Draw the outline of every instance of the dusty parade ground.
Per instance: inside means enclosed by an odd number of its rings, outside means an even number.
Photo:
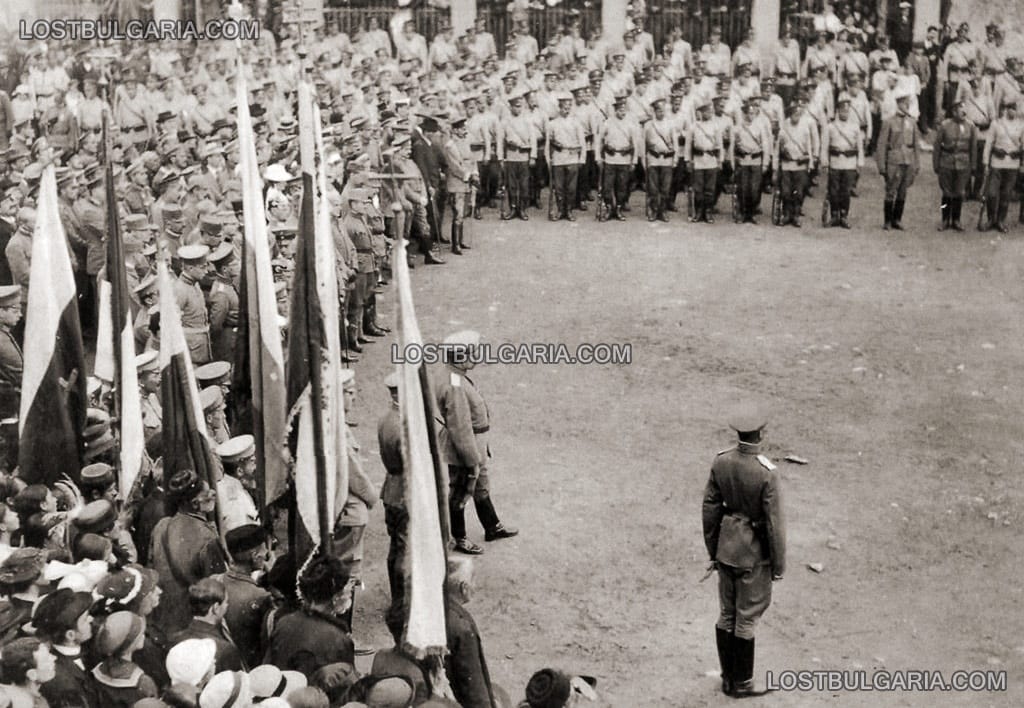
[[[808,203],[804,229],[737,226],[723,215],[714,226],[691,226],[679,212],[668,225],[646,223],[637,194],[627,223],[596,224],[590,210],[574,224],[550,223],[534,209],[529,222],[499,222],[492,213],[470,225],[473,250],[441,267],[417,267],[412,276],[424,339],[438,341],[453,329],[478,328],[490,342],[631,343],[633,364],[617,366],[485,366],[472,375],[489,404],[492,418],[492,492],[500,516],[523,531],[516,539],[489,544],[477,563],[478,591],[470,607],[479,625],[493,678],[518,700],[532,672],[549,665],[596,676],[606,704],[617,707],[723,705],[732,701],[718,693],[713,625],[717,612],[715,580],[700,583],[707,561],[701,534],[700,503],[712,458],[734,440],[724,421],[737,403],[756,399],[771,408],[767,451],[782,472],[789,538],[789,564],[759,631],[756,676],[791,669],[879,669],[1006,670],[1007,693],[777,693],[751,702],[758,705],[1024,705],[1024,592],[1022,588],[1024,420],[1024,226],[1004,236],[974,231],[978,203],[965,206],[966,233],[937,233],[938,199],[934,177],[927,168],[911,191],[903,233],[881,231],[881,181],[869,167],[853,209],[853,231],[818,227],[821,187]],[[370,571],[353,629],[380,647],[390,644],[384,626],[386,536],[380,507],[372,511],[366,555]],[[376,444],[376,420],[385,408],[386,343],[376,343],[359,364],[359,438],[376,481],[384,479]],[[470,538],[483,544],[481,528],[471,510],[467,515]],[[393,322],[393,296],[388,293],[380,309]],[[788,454],[807,459],[806,466],[783,461]]]

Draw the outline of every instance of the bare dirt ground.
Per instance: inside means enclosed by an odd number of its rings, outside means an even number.
[[[629,222],[598,225],[589,211],[574,225],[549,223],[535,210],[529,222],[474,221],[471,252],[437,268],[418,267],[413,274],[420,326],[428,341],[460,328],[477,328],[492,342],[630,342],[634,363],[622,366],[488,366],[473,375],[492,409],[492,492],[501,517],[523,530],[519,538],[487,545],[478,565],[478,593],[470,607],[479,625],[493,678],[518,699],[532,671],[549,665],[595,675],[609,706],[728,705],[708,671],[717,669],[712,626],[718,612],[715,582],[698,583],[706,564],[699,515],[702,492],[714,454],[734,443],[725,421],[736,404],[753,398],[770,404],[769,453],[782,472],[789,534],[789,567],[758,632],[757,672],[793,669],[865,669],[1005,669],[1010,677],[1007,693],[774,693],[754,705],[1024,705],[1024,593],[1022,589],[1024,338],[1024,226],[1005,236],[973,232],[977,203],[965,208],[968,233],[936,233],[939,196],[928,169],[911,191],[903,233],[881,231],[881,182],[869,165],[854,207],[853,231],[817,227],[819,199],[809,200],[804,229],[732,225],[692,226],[678,213],[670,225],[646,223],[636,194]],[[354,630],[380,647],[390,645],[384,626],[386,533],[379,507],[368,530],[368,590],[362,596]],[[358,365],[361,409],[357,431],[378,480],[384,476],[376,453],[375,424],[385,405],[386,343],[377,343]],[[470,537],[482,542],[482,530],[469,511]],[[788,453],[808,459],[806,467],[783,462]],[[394,299],[386,295],[380,311],[390,314]]]

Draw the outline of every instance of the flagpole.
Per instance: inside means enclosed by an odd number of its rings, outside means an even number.
[[[123,365],[120,338],[125,325],[120,308],[115,306],[114,299],[112,276],[110,272],[110,251],[113,247],[119,254],[123,250],[111,241],[107,246],[106,258],[107,264],[106,280],[111,284],[111,295],[109,304],[111,327],[113,372],[112,379],[113,407],[113,426],[116,430],[117,453],[114,457],[115,480],[121,483],[123,438],[122,401],[123,396],[122,385],[122,373]],[[112,198],[113,180],[110,158],[112,143],[109,130],[109,115],[103,111],[102,122],[102,131],[104,155],[103,160],[105,176],[105,191],[107,222],[116,217],[110,207]],[[107,239],[120,238],[119,224],[107,223]],[[126,503],[131,490],[130,489],[119,489],[122,499]]]
[[[435,410],[435,403],[426,365],[421,363],[418,369],[418,375],[424,401],[424,410],[427,426],[429,448],[433,465],[435,486],[437,491],[437,500],[442,538],[445,548],[445,554],[447,558],[447,546],[450,540],[450,514],[447,503],[448,497],[436,431],[435,423],[437,414]]]

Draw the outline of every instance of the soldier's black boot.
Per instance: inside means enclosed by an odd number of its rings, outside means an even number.
[[[884,221],[883,230],[890,230],[893,218],[894,202],[887,200],[884,203]]]
[[[851,226],[848,220],[848,213],[845,209],[840,212],[839,226],[845,229],[850,229]]]
[[[459,232],[459,226],[453,221],[451,228],[451,252],[456,255],[462,255]]]
[[[514,537],[519,533],[518,529],[511,527],[506,527],[500,520],[489,497],[482,499],[474,499],[477,514],[485,530],[485,541],[490,542],[502,539]]]
[[[733,675],[734,671],[731,638],[733,637],[731,633],[716,626],[716,642],[721,670],[721,678],[722,682],[721,687],[722,692],[727,695],[732,695],[733,691]]]
[[[471,250],[470,246],[466,244],[464,236],[464,229],[465,225],[464,223],[459,226],[458,238],[460,247],[464,250]]]
[[[753,679],[755,650],[755,640],[733,636],[731,641],[734,665],[733,682],[733,691],[731,695],[735,698],[743,698],[763,695],[768,692],[764,686],[755,684]]]
[[[482,219],[482,214],[481,216],[480,208],[478,204],[473,206],[472,215],[475,220],[479,220]]]
[[[950,217],[951,209],[950,200],[944,197],[943,197],[940,204],[941,224],[938,228],[938,231],[944,231],[950,226]]]
[[[903,230],[901,222],[905,200],[898,200],[894,202],[893,209],[893,215],[892,228],[898,230]]]
[[[358,353],[362,353],[363,349],[362,350],[359,334],[359,327],[353,323],[348,326],[348,338],[347,336],[349,350]]]
[[[952,227],[955,231],[962,232],[964,229],[961,223],[962,205],[964,200],[961,198],[952,199],[952,214],[951,219],[952,223]]]

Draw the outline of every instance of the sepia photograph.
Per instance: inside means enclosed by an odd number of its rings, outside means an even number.
[[[1024,5],[1012,0],[6,0],[0,3],[0,708],[685,708],[710,706],[1024,706]]]

